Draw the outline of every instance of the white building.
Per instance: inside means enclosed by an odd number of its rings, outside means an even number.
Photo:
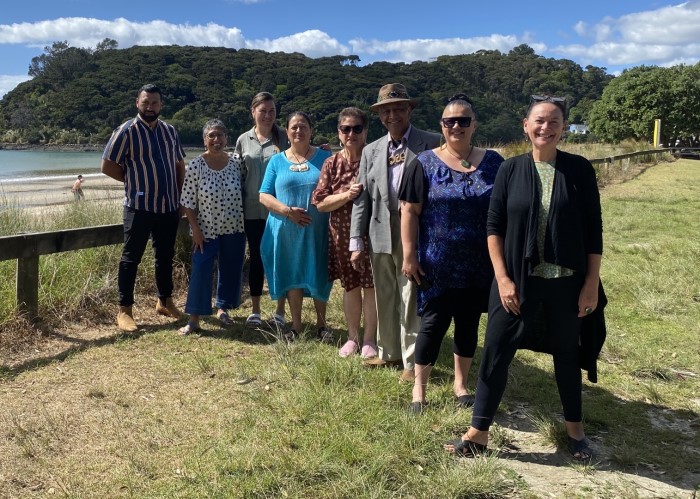
[[[583,124],[571,124],[569,127],[569,133],[576,134],[586,134],[590,133],[588,126]]]

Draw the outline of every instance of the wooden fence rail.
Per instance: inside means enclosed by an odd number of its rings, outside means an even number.
[[[101,226],[72,229],[51,232],[37,233],[0,237],[0,261],[16,259],[16,297],[18,310],[31,318],[38,317],[39,263],[39,256],[44,255],[123,243],[123,224]],[[624,163],[635,157],[648,156],[671,153],[682,148],[665,148],[635,152],[603,158],[592,159],[591,163],[598,168],[599,174],[608,175],[614,164],[618,162]],[[179,232],[186,233],[188,229],[187,219],[183,218],[180,223]]]
[[[107,225],[49,232],[35,233],[0,237],[0,261],[17,259],[16,274],[16,301],[18,310],[32,318],[38,317],[39,263],[39,257],[43,255],[111,245],[123,243],[123,225],[119,224]],[[188,229],[187,219],[182,218],[178,229],[180,233],[186,233]]]

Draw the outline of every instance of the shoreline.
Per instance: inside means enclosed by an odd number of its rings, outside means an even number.
[[[65,152],[103,152],[107,143],[99,144],[26,144],[4,143],[0,143],[0,150],[15,151],[42,151]],[[196,152],[200,152],[204,150],[201,144],[190,145],[192,144],[182,144],[183,149],[187,152],[191,151]],[[229,145],[228,149],[233,149],[233,146]]]
[[[105,144],[26,144],[0,143],[0,150],[29,151],[45,151],[68,152],[101,152],[104,150]]]
[[[0,182],[0,210],[14,208],[22,209],[27,208],[47,207],[75,202],[74,196],[71,190],[74,178],[62,178],[34,178],[30,181]],[[97,174],[88,177],[83,184],[84,201],[122,200],[124,195],[123,183],[102,174]]]

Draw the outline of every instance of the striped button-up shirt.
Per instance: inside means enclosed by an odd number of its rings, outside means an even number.
[[[184,159],[184,153],[177,132],[173,126],[158,119],[156,127],[152,129],[141,117],[137,116],[118,127],[113,133],[103,153],[103,158],[119,164],[124,170],[125,196],[124,205],[135,209],[158,213],[166,213],[178,210],[180,194],[177,181],[177,163]]]

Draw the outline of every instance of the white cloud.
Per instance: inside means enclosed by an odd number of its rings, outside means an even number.
[[[7,93],[13,89],[19,84],[30,79],[30,77],[26,75],[0,75],[0,100]]]
[[[268,39],[245,41],[246,48],[259,49],[271,52],[281,51],[282,52],[297,52],[302,53],[310,57],[315,57],[350,54],[348,48],[344,45],[324,32],[317,30],[310,30],[271,40]]]
[[[454,55],[471,53],[481,50],[497,50],[505,52],[522,43],[528,43],[511,35],[502,35],[494,34],[488,37],[431,39],[396,40],[392,41],[355,39],[349,41],[353,54],[366,54],[392,62],[402,61],[409,62],[420,60],[426,61],[442,55]],[[545,46],[539,43],[539,49]],[[533,49],[538,50],[533,44]]]
[[[18,23],[10,25],[0,25],[0,43],[38,45],[49,44],[56,40],[67,40],[71,46],[84,47],[93,47],[106,37],[118,40],[120,47],[125,48],[134,45],[164,45],[169,44],[207,46],[224,46],[238,49],[244,45],[244,38],[239,28],[229,28],[212,23],[205,25],[172,24],[161,20],[146,22],[133,22],[123,18],[108,21],[90,18],[78,18],[74,17],[43,21],[34,23]]]

